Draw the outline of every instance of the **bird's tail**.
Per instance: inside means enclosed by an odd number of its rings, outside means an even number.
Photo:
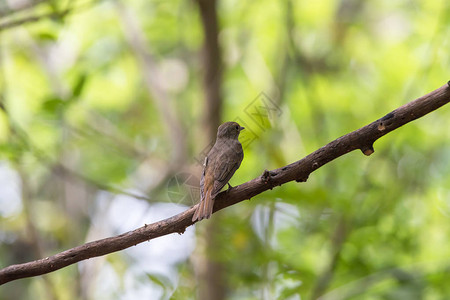
[[[214,205],[214,199],[211,195],[211,189],[207,189],[205,193],[205,195],[201,194],[201,200],[193,216],[192,221],[195,222],[196,220],[200,221],[203,219],[209,219],[212,213]]]

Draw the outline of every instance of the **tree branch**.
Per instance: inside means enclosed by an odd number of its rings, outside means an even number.
[[[21,3],[14,5],[14,8],[11,9],[8,5],[2,4],[5,6],[0,8],[0,18],[3,18],[17,13],[20,12],[33,8],[44,2],[47,2],[47,0],[37,0],[33,1],[29,1]]]
[[[329,162],[353,150],[359,149],[367,156],[374,152],[373,143],[382,136],[408,123],[429,113],[450,102],[450,80],[447,84],[415,100],[400,107],[381,118],[361,128],[335,140],[298,161],[283,167],[270,171],[265,170],[262,175],[250,181],[235,187],[228,191],[220,193],[215,200],[214,212],[255,196],[267,190],[291,181],[304,182],[312,172]],[[125,249],[140,243],[165,235],[173,233],[183,233],[187,227],[193,225],[192,218],[195,206],[170,218],[154,223],[120,235],[87,243],[46,258],[22,264],[12,265],[0,270],[0,284],[18,279],[40,275],[48,273],[89,258],[100,256]]]
[[[2,20],[2,15],[8,14],[8,12],[0,11],[0,32],[5,30],[35,22],[37,22],[43,19],[62,19],[68,16],[69,14],[77,12],[78,13],[84,9],[88,9],[96,3],[95,1],[91,1],[78,5],[74,8],[69,2],[68,8],[58,11],[52,11],[47,13],[41,14],[32,15],[24,17],[19,18],[15,20],[1,22]],[[33,5],[36,5],[45,1],[43,0],[36,0]],[[30,6],[25,8],[32,7]]]
[[[32,16],[25,17],[20,19],[3,23],[0,24],[0,31],[27,24],[28,23],[36,22],[47,18],[62,18],[69,14],[72,11],[69,9],[68,9],[58,12],[52,12],[44,14]]]

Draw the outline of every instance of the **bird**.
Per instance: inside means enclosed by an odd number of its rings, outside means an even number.
[[[192,221],[195,222],[196,220],[209,219],[213,210],[215,198],[226,184],[231,188],[228,182],[240,166],[244,156],[243,149],[241,144],[238,139],[240,132],[245,128],[240,126],[237,122],[225,122],[218,127],[217,136],[215,143],[205,158],[200,184],[200,202],[193,216]]]

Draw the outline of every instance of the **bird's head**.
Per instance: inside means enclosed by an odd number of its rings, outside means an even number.
[[[221,124],[218,129],[217,138],[222,138],[237,139],[239,135],[240,131],[242,131],[245,127],[241,127],[238,123],[234,122],[228,122]]]

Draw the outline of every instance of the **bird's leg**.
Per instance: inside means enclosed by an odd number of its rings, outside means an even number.
[[[227,192],[233,188],[229,183],[227,183],[228,187]]]

